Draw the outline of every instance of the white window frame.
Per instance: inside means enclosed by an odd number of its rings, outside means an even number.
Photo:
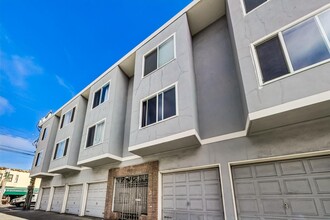
[[[317,18],[316,16],[324,12],[328,9],[330,9],[330,5],[325,5],[327,6],[322,7],[315,11],[287,25],[256,41],[250,45],[250,49],[253,62],[255,70],[256,77],[259,83],[259,89],[260,89],[267,85],[280,80],[284,78],[289,77],[296,74],[316,67],[324,64],[330,62],[330,58],[294,71],[291,62],[282,34],[282,32],[292,27],[313,17]],[[268,81],[263,83],[263,77],[258,57],[256,50],[256,46],[257,46],[276,36],[279,38],[282,48],[285,60],[288,66],[289,73]],[[322,37],[327,37],[322,35],[325,35],[324,31],[320,31]],[[328,42],[328,48],[330,48],[330,41],[325,41],[326,45]]]
[[[177,58],[176,51],[176,33],[174,33],[172,34],[164,40],[151,49],[146,53],[143,56],[142,74],[142,79],[149,76],[150,75],[168,64]],[[159,63],[159,47],[164,43],[171,38],[172,36],[173,38],[173,52],[174,54],[173,59],[172,59],[160,66],[159,67],[158,61]],[[157,68],[146,75],[144,77],[145,61],[145,57],[149,55],[149,54],[155,50],[156,49],[157,51]]]
[[[67,137],[57,142],[54,146],[54,148],[52,156],[52,160],[56,160],[66,157],[68,153],[68,151],[67,151],[65,157],[64,155],[60,156],[62,157],[54,158],[56,153],[56,145],[64,141],[65,142],[64,146],[64,150],[65,150],[66,141],[68,138],[69,142],[69,143],[67,147],[67,150],[69,149],[71,143],[70,139],[71,141],[71,137],[69,137],[71,136]],[[64,153],[64,151],[62,152]]]
[[[75,113],[74,117],[76,117],[77,110],[78,108],[76,104],[75,106],[74,106],[67,111],[63,114],[61,116],[59,126],[59,130],[72,123],[73,121],[71,123],[72,114],[71,112],[70,122],[66,124],[65,125],[63,121],[63,127],[61,127],[62,122],[64,115],[65,115],[71,111],[73,111],[74,107],[75,109]]]
[[[86,136],[86,140],[84,145],[84,149],[89,149],[95,146],[102,144],[104,141],[104,135],[106,127],[106,118],[104,118],[102,119],[88,127],[87,129]],[[101,137],[101,141],[99,143],[95,144],[94,143],[94,138],[93,141],[93,145],[91,145],[87,147],[87,143],[88,139],[89,129],[94,126],[95,126],[95,132],[96,130],[97,125],[102,123],[103,122],[104,122],[104,126]],[[94,137],[95,139],[95,134]]]
[[[267,0],[263,3],[259,5],[250,11],[248,12],[246,12],[246,7],[244,1],[245,0],[240,0],[241,2],[242,7],[243,11],[243,16],[245,16],[256,10],[261,7],[267,3],[271,1],[272,0]]]
[[[42,156],[43,152],[43,150],[40,150],[37,154],[37,156],[34,162],[34,167],[39,167],[41,163]],[[38,160],[38,153],[40,155]],[[37,159],[38,161],[39,164],[37,164]]]
[[[140,108],[139,125],[139,129],[144,129],[149,127],[166,121],[176,117],[179,116],[178,97],[178,82],[176,82],[172,84],[150,95],[140,100]],[[176,114],[172,116],[162,120],[158,121],[158,102],[156,102],[156,122],[142,127],[142,123],[143,107],[143,102],[148,100],[159,95],[159,94],[164,92],[172,88],[172,87],[175,88],[175,96],[176,110]],[[162,100],[162,107],[164,107],[163,102]],[[158,98],[157,99],[158,101]]]
[[[106,102],[110,99],[110,94],[111,84],[111,80],[108,81],[101,86],[96,89],[93,93],[93,96],[91,102],[91,110],[95,109],[99,106]],[[109,86],[108,95],[104,101],[105,102],[100,103],[96,106],[93,108],[94,99],[95,97],[95,93],[100,90],[101,90],[100,98],[101,100],[101,98],[103,87],[107,85],[108,84]]]

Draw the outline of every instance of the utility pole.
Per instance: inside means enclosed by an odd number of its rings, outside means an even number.
[[[33,194],[34,189],[35,179],[33,176],[30,180],[30,185],[28,187],[27,193],[24,206],[23,205],[23,210],[30,210],[30,207]]]

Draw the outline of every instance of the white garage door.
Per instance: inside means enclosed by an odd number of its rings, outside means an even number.
[[[43,188],[43,189],[40,205],[40,210],[46,210],[47,208],[49,197],[50,192],[50,188]]]
[[[52,199],[51,209],[50,211],[56,212],[60,212],[62,207],[64,197],[64,193],[65,189],[64,187],[55,187],[54,190],[53,201]]]
[[[237,166],[233,166],[232,170],[238,218],[241,219],[254,219],[258,220],[273,219],[285,219],[289,220],[298,219],[308,219],[312,220],[323,219],[330,219],[330,156],[319,157],[279,161]]]
[[[89,216],[93,216],[102,218],[104,217],[105,201],[106,197],[107,183],[105,182],[103,183],[99,183],[89,184],[87,198],[86,206],[85,215]]]
[[[81,200],[82,192],[82,185],[76,185],[74,186],[69,186],[68,198],[67,200],[66,209],[66,213],[78,215],[80,211]]]
[[[163,195],[162,199],[163,213],[162,212],[163,219],[184,220],[223,220],[223,209],[219,173],[219,171],[216,167],[211,169],[197,170],[192,171],[172,173],[163,175],[162,188]]]

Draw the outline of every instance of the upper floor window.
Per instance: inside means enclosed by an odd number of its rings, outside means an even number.
[[[170,61],[175,58],[174,49],[174,36],[172,36],[169,38],[146,55],[144,57],[144,76],[145,76],[157,69],[161,67]]]
[[[75,108],[75,107],[69,111],[62,116],[62,119],[60,127],[61,128],[70,123],[74,120]]]
[[[256,45],[255,48],[262,77],[262,83],[268,82],[280,77],[300,71],[322,62],[326,62],[330,60],[330,9],[327,10],[292,27],[280,32],[276,35]]]
[[[8,174],[7,179],[6,177],[7,182],[12,182],[13,178],[13,174]]]
[[[108,100],[109,94],[109,89],[110,85],[109,83],[105,85],[100,89],[94,93],[93,105],[92,108],[94,108],[101,104],[102,103]]]
[[[35,166],[39,166],[40,164],[41,159],[42,155],[42,151],[40,151],[37,155],[35,163]]]
[[[47,127],[43,129],[42,138],[41,140],[44,140],[47,136],[48,131]]]
[[[101,143],[103,139],[104,128],[105,126],[105,121],[101,121],[95,125],[91,126],[88,130],[87,138],[86,147],[88,147]]]
[[[16,175],[15,182],[16,184],[18,182],[19,176],[20,175]]]
[[[69,138],[67,138],[67,139],[60,142],[56,144],[54,155],[53,159],[56,159],[61,158],[65,156],[66,156],[68,146],[69,142]]]
[[[176,110],[177,106],[176,99],[176,88],[177,87],[173,86],[156,94],[150,98],[147,99],[142,102],[142,110],[141,127],[144,127],[151,124],[158,122],[176,115]]]
[[[254,9],[260,5],[266,2],[268,0],[244,0],[244,4],[246,13],[247,13]]]

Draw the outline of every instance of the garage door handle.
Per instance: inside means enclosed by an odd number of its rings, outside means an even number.
[[[172,219],[172,217],[170,216],[164,216],[165,219]]]
[[[288,203],[284,203],[284,207],[285,209],[289,209],[289,207]]]

